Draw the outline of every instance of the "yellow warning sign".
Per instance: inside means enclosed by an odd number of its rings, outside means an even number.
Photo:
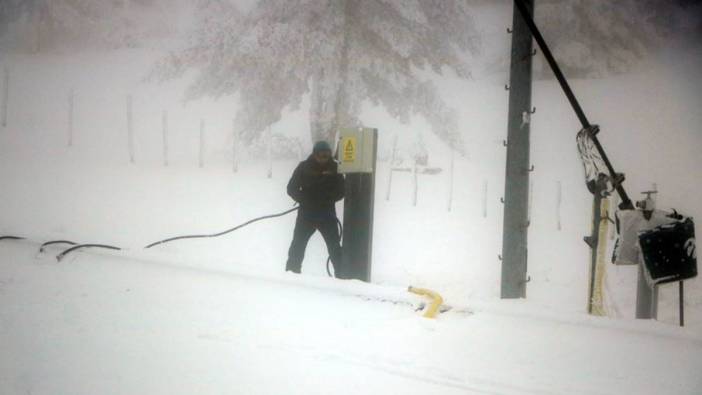
[[[343,149],[342,162],[355,162],[356,158],[356,137],[345,137],[343,145]]]

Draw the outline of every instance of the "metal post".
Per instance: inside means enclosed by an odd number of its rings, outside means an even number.
[[[638,265],[638,282],[637,286],[636,319],[657,319],[658,291],[658,287],[656,286],[651,287],[646,280],[644,273],[643,262]]]
[[[371,282],[372,250],[374,207],[375,179],[377,151],[377,130],[373,130],[372,137],[373,141],[372,166],[373,171],[369,173],[347,173],[345,181],[344,214],[343,250],[343,273],[336,274],[341,278],[356,279],[367,282]]]
[[[527,277],[527,231],[528,223],[530,131],[529,112],[531,108],[532,54],[532,38],[529,28],[516,8],[513,17],[509,105],[506,175],[505,184],[501,290],[501,298],[525,298]],[[533,14],[533,0],[523,1],[529,16]]]
[[[685,326],[684,325],[684,281],[680,281],[679,284],[679,322],[681,327]]]

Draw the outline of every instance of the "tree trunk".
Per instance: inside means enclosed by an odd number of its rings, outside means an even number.
[[[313,82],[313,88],[311,99],[310,119],[311,125],[311,135],[313,142],[324,140],[333,146],[335,133],[341,128],[358,126],[358,122],[352,114],[348,90],[349,65],[348,54],[349,50],[354,6],[354,1],[346,0],[344,4],[344,18],[343,35],[341,39],[339,56],[333,61],[321,67]]]

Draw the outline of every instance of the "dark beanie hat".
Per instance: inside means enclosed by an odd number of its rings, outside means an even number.
[[[313,153],[317,153],[323,151],[327,151],[331,152],[331,148],[329,144],[325,141],[322,140],[315,143],[313,147]]]

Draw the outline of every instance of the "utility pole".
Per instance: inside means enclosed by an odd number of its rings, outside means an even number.
[[[527,232],[529,224],[528,213],[530,158],[530,128],[532,77],[532,35],[528,26],[515,6],[513,16],[509,98],[508,130],[505,186],[501,289],[501,298],[525,298],[527,277]],[[527,7],[531,15],[533,15],[533,0],[527,0],[523,2]]]

